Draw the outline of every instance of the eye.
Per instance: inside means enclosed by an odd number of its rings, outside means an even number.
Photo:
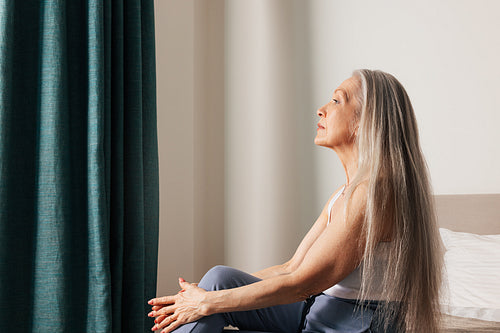
[[[333,98],[331,101],[335,104],[339,104],[339,101],[338,100]]]

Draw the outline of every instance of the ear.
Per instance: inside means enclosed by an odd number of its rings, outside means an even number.
[[[359,122],[354,125],[356,126],[353,126],[351,133],[351,139],[355,140],[357,138],[358,134],[359,126]]]

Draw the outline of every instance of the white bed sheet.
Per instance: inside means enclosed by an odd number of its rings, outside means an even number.
[[[440,300],[442,312],[449,315],[484,320],[500,322],[500,235],[478,235],[469,233],[455,232],[440,227],[440,232],[446,251],[444,259],[445,263],[445,275]]]

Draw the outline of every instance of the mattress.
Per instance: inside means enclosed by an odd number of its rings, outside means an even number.
[[[462,332],[500,332],[500,322],[487,321],[471,318],[467,318],[448,315],[443,315],[442,320],[443,333]]]

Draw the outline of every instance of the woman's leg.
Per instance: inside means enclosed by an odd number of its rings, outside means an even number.
[[[296,333],[299,329],[304,302],[291,303],[293,304],[275,306],[256,310],[217,314],[203,318],[198,321],[184,325],[173,332],[178,333],[214,333],[221,332],[224,326],[230,325],[238,327],[241,329],[274,332]],[[232,268],[224,266],[216,266],[207,272],[200,282],[198,286],[208,291],[236,288],[242,286],[254,283],[261,280],[254,276]]]
[[[362,310],[358,307],[355,300],[348,300],[321,294],[315,298],[313,303],[305,319],[302,332],[307,333],[327,332],[330,333],[358,333],[371,332],[372,319],[377,305],[373,303]]]

